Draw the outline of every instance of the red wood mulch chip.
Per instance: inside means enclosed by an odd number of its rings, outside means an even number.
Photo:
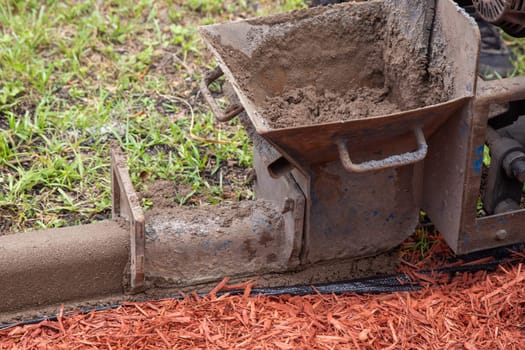
[[[228,288],[224,279],[206,298],[187,297],[183,300],[164,300],[152,302],[127,303],[117,309],[59,318],[57,322],[45,321],[37,325],[17,326],[0,332],[0,349],[190,349],[194,348],[215,349],[472,349],[525,349],[525,267],[520,264],[513,267],[500,267],[497,272],[488,274],[482,271],[474,274],[464,272],[447,285],[430,287],[418,292],[380,295],[319,295],[299,297],[283,296],[279,297],[249,296],[251,284],[244,284],[245,296],[224,295],[216,298],[215,293],[220,289]]]

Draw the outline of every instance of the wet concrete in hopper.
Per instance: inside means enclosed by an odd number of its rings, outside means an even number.
[[[343,121],[359,119],[371,116],[387,115],[400,111],[398,106],[388,100],[389,94],[388,89],[380,88],[369,88],[363,87],[349,90],[345,93],[337,93],[326,89],[319,91],[312,86],[285,91],[282,96],[269,97],[265,100],[263,112],[274,128],[282,128],[294,126],[321,124],[337,121]]]
[[[407,36],[405,22],[409,20],[388,3],[372,1],[368,3],[336,5],[328,8],[294,12],[277,16],[249,21],[253,28],[247,35],[250,48],[244,51],[225,44],[220,37],[211,38],[214,45],[235,78],[237,84],[246,96],[253,101],[259,114],[266,124],[275,129],[345,121],[380,116],[422,107],[446,101],[451,96],[452,86],[444,87],[443,78],[449,72],[442,59],[432,59],[440,56],[440,42],[432,43],[432,57],[428,57],[428,33],[421,33],[428,23],[417,23]]]

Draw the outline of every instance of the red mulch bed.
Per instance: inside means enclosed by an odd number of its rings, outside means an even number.
[[[501,267],[494,273],[481,272],[460,274],[446,285],[429,286],[418,292],[377,295],[319,295],[299,297],[285,296],[277,297],[249,296],[251,284],[245,284],[245,296],[224,295],[216,298],[215,293],[225,285],[225,280],[205,298],[189,296],[182,300],[166,300],[138,303],[128,303],[116,309],[58,318],[58,322],[46,321],[36,325],[18,326],[0,332],[0,349],[135,349],[233,349],[481,349],[525,349],[525,267],[520,264],[512,267]]]

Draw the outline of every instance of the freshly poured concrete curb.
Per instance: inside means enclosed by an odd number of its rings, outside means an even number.
[[[129,259],[129,231],[113,220],[94,224],[0,236],[0,313],[9,312],[42,306],[109,295],[123,292],[122,283],[125,269]]]

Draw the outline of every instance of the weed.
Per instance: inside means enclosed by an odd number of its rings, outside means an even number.
[[[423,257],[437,241],[435,234],[429,233],[425,227],[418,227],[415,232],[412,238],[414,242],[406,248],[411,251],[418,251],[421,257]]]

